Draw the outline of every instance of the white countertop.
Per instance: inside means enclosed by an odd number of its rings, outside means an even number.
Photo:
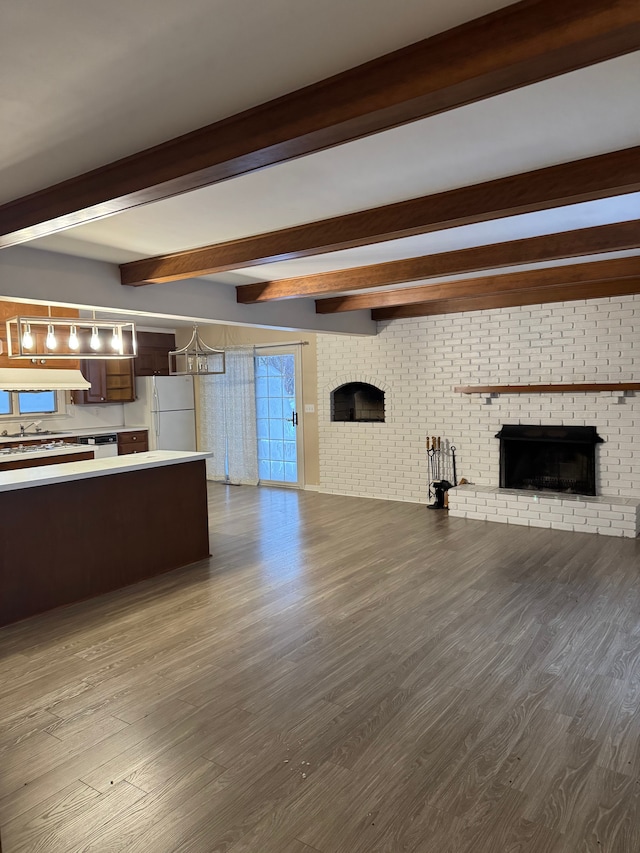
[[[209,452],[157,451],[106,458],[21,469],[14,471],[0,472],[0,492],[3,492],[105,476],[151,468],[203,460],[213,455]]]
[[[34,459],[73,454],[90,452],[94,452],[94,445],[68,444],[61,444],[53,447],[33,445],[38,449],[34,450],[28,449],[22,450],[15,448],[8,451],[0,452],[0,465],[4,462],[13,461],[17,459]]]
[[[68,431],[56,430],[51,434],[44,434],[30,431],[23,436],[0,436],[0,444],[5,443],[14,443],[22,441],[35,440],[49,440],[54,441],[69,437],[82,436],[105,435],[116,434],[124,432],[133,432],[143,430],[148,431],[148,426],[140,425],[142,426],[125,426],[94,428],[72,429]]]

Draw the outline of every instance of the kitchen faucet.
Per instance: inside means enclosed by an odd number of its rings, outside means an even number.
[[[21,424],[19,425],[21,438],[22,437],[24,437],[27,431],[30,427],[37,427],[42,422],[40,421],[36,421],[29,423],[25,428],[25,426]]]

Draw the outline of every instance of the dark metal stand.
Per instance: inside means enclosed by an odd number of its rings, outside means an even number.
[[[432,483],[435,494],[435,503],[428,505],[428,508],[433,509],[445,509],[445,493],[453,485],[447,480],[439,480]]]

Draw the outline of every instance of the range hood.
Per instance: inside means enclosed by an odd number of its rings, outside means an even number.
[[[85,379],[80,370],[74,369],[32,368],[0,368],[0,390],[9,391],[83,390],[91,388],[91,384]]]

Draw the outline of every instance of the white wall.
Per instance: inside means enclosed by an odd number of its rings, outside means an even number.
[[[147,324],[154,315],[179,320],[187,318],[204,322],[220,322],[236,325],[253,325],[284,330],[288,329],[369,335],[375,334],[375,324],[371,319],[369,310],[330,315],[316,314],[314,299],[294,299],[251,305],[237,303],[235,287],[202,279],[196,279],[143,287],[124,287],[120,284],[118,267],[113,264],[46,251],[24,246],[16,246],[0,251],[0,297],[23,302],[34,301],[81,308],[86,307],[147,315]]]
[[[318,335],[318,370],[320,469],[321,488],[332,492],[426,503],[428,478],[425,436],[438,435],[453,442],[458,450],[458,474],[476,483],[497,486],[499,475],[499,441],[493,437],[504,423],[595,425],[606,443],[598,446],[598,489],[601,494],[640,497],[640,394],[627,398],[621,406],[613,393],[526,395],[499,396],[486,406],[482,398],[454,393],[454,385],[606,381],[640,381],[640,295],[616,298],[497,310],[380,323],[378,336],[369,338]],[[386,389],[387,420],[384,424],[330,423],[330,390],[346,381],[367,381]]]

